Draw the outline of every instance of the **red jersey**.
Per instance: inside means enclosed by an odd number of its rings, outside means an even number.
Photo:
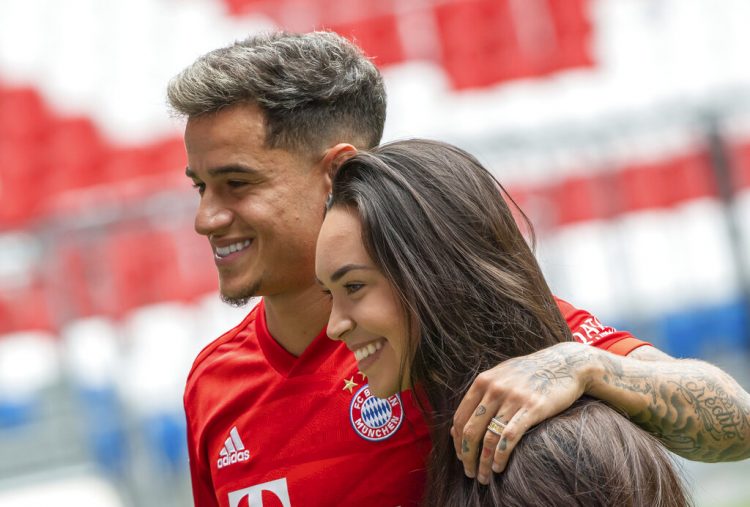
[[[365,375],[358,371],[354,356],[342,342],[330,340],[323,330],[299,357],[292,356],[269,335],[261,301],[239,325],[206,347],[197,358],[188,378],[184,400],[187,419],[189,456],[194,499],[196,507],[295,507],[310,506],[405,507],[419,504],[425,484],[425,462],[431,446],[427,426],[409,391],[382,400],[370,395]],[[576,338],[584,342],[610,349],[617,343],[627,341],[629,350],[643,344],[628,334],[604,327],[591,315],[558,300],[559,305]]]

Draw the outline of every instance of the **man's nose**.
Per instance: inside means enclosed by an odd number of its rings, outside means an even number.
[[[194,227],[197,233],[207,236],[218,233],[232,223],[233,217],[233,212],[226,207],[221,205],[221,202],[211,197],[204,194],[201,200],[195,215]]]

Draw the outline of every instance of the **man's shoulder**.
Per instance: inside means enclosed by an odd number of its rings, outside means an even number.
[[[251,327],[257,317],[260,305],[257,305],[251,309],[244,319],[240,323],[211,342],[200,351],[193,362],[192,367],[188,375],[188,386],[193,377],[198,373],[201,368],[216,352],[221,346],[233,341],[244,331]]]

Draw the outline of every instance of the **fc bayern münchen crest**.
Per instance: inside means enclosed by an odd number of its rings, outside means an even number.
[[[401,400],[398,394],[393,395],[386,399],[380,399],[373,395],[369,388],[369,384],[366,384],[355,393],[350,404],[350,421],[356,433],[363,438],[369,441],[380,441],[391,437],[398,429],[402,423],[404,414]]]

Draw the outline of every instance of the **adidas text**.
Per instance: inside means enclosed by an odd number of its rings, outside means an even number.
[[[217,460],[217,467],[220,469],[226,466],[239,462],[245,461],[250,458],[250,454],[249,450],[244,450],[246,451],[237,452],[230,455],[222,457]]]

